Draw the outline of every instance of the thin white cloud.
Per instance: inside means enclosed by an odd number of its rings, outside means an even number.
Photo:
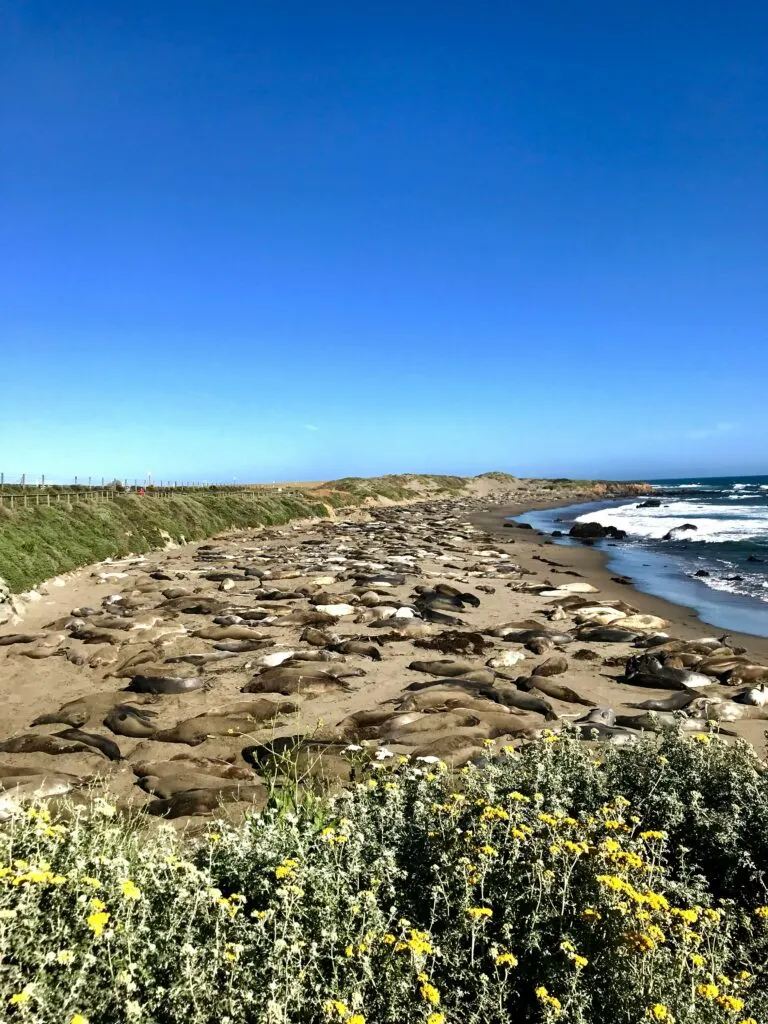
[[[305,424],[304,426],[306,430],[314,432],[318,431],[320,428],[315,425],[311,424]]]
[[[735,423],[721,422],[710,427],[691,430],[686,433],[687,438],[696,440],[712,438],[733,432],[737,428]]]

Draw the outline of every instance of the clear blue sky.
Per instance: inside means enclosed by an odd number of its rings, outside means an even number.
[[[108,475],[219,480],[315,479],[406,470],[646,477],[768,471],[768,64],[768,6],[764,0],[620,3],[615,0],[456,3],[266,0],[7,0],[0,8],[0,470],[56,479]]]

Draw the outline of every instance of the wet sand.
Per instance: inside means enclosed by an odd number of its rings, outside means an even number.
[[[538,531],[504,525],[509,517],[518,517],[528,512],[561,507],[561,503],[544,502],[497,506],[472,516],[472,522],[495,536],[514,540],[515,559],[528,566],[534,554],[542,555],[582,574],[584,580],[598,587],[601,598],[626,600],[643,613],[657,615],[669,621],[669,634],[685,639],[692,639],[708,636],[722,636],[725,631],[721,628],[702,621],[694,610],[642,592],[631,586],[615,582],[616,576],[607,569],[609,555],[605,551],[584,545],[559,545]],[[727,631],[732,643],[744,647],[760,661],[768,661],[768,638],[746,633]],[[553,581],[559,570],[552,567]]]

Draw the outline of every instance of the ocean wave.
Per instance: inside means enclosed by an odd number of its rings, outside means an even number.
[[[743,541],[758,538],[768,538],[768,505],[739,506],[738,513],[728,511],[725,506],[692,501],[672,501],[659,508],[639,508],[636,503],[585,513],[577,518],[576,522],[592,522],[621,529],[632,537],[650,540],[661,540],[670,532],[688,523],[696,527],[695,531],[683,531],[675,539],[698,542],[718,543]]]
[[[744,581],[736,581],[723,578],[711,577],[705,580],[701,580],[708,588],[716,591],[729,593],[745,597],[749,597],[768,604],[768,594],[762,594],[756,591],[758,587],[768,588],[768,583],[764,582],[756,584],[752,581],[752,586],[746,585]]]

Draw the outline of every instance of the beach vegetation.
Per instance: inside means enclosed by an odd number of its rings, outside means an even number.
[[[627,747],[592,748],[568,732],[544,737],[522,749],[490,751],[484,763],[452,771],[434,758],[365,760],[365,750],[348,753],[357,760],[354,784],[336,796],[275,802],[236,825],[215,821],[193,836],[119,812],[101,797],[53,812],[39,803],[17,809],[0,829],[0,1017],[9,1021],[176,1024],[367,1024],[473,1024],[527,1021],[575,1024],[639,1024],[652,1021],[728,1024],[768,1021],[768,790],[764,765],[750,746],[708,734],[693,738],[671,733]]]

